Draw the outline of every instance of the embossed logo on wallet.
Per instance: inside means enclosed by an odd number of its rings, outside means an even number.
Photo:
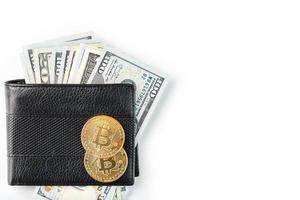
[[[125,140],[125,134],[122,125],[115,119],[109,116],[104,115],[101,115],[90,118],[83,127],[81,134],[81,141],[84,148],[86,150],[84,158],[84,165],[87,172],[92,178],[100,182],[111,182],[116,180],[120,178],[125,172],[128,164],[128,160],[127,155],[123,147]]]

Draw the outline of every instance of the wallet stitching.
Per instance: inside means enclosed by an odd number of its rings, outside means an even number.
[[[18,155],[10,154],[12,155],[7,155],[7,157],[83,157],[84,155],[85,154],[79,155],[51,155],[53,154],[45,155],[25,155],[27,154],[22,155]]]
[[[129,88],[133,87],[132,85],[128,84],[129,85],[121,84],[105,84],[93,85],[85,84],[79,85],[81,84],[75,85],[71,85],[67,84],[63,85],[50,85],[52,84],[46,85],[41,85],[38,84],[34,85],[4,85],[7,87],[24,88],[32,87],[37,88],[42,88],[40,89],[47,88],[63,88],[67,87],[72,88],[96,88],[101,89],[103,87],[112,87],[125,88]]]
[[[133,116],[120,115],[108,114],[95,114],[77,115],[70,115],[64,114],[60,115],[56,114],[55,115],[47,114],[48,115],[40,114],[18,114],[6,113],[7,116],[17,117],[32,118],[40,117],[51,118],[84,118],[93,116],[102,115],[108,115],[113,116],[119,118],[127,119],[134,118]]]

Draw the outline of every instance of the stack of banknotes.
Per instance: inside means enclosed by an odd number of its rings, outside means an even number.
[[[130,83],[136,86],[136,98],[135,107],[137,127],[137,141],[149,119],[166,85],[166,76],[161,73],[142,63],[136,59],[123,53],[113,48],[102,40],[94,36],[93,32],[79,34],[65,37],[25,46],[21,56],[22,64],[26,83],[49,84],[93,84]],[[70,199],[75,200],[79,199],[116,200],[126,199],[128,192],[128,187],[108,186],[38,186],[34,193],[34,199],[41,200],[61,200]]]

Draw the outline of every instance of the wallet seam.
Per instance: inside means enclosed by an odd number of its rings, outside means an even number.
[[[113,116],[119,118],[124,118],[122,119],[130,118],[134,119],[134,117],[130,116],[121,115],[117,115],[103,114],[99,113],[99,114],[88,115],[90,114],[82,115],[77,115],[77,117],[74,113],[74,115],[56,115],[58,114],[52,115],[36,114],[28,114],[30,115],[24,114],[18,114],[6,113],[7,116],[18,117],[22,117],[27,118],[25,117],[33,118],[37,117],[54,118],[83,118],[95,116],[100,115],[108,115]]]
[[[70,84],[60,85],[56,85],[50,84],[46,85],[42,84],[44,85],[35,84],[37,85],[17,85],[7,84],[4,86],[9,87],[25,88],[29,87],[42,88],[50,88],[48,87],[58,88],[62,87],[63,88],[67,87],[72,88],[80,88],[89,87],[98,88],[100,89],[102,87],[113,87],[117,86],[121,88],[128,88],[133,87],[132,85],[128,84],[105,84],[93,85],[87,84],[83,85],[77,84],[74,85]]]
[[[15,155],[11,154],[13,155],[7,155],[7,157],[83,157],[84,155],[85,154],[79,155],[52,155],[54,154],[50,155],[52,154],[46,155],[24,155],[26,154],[22,155]]]

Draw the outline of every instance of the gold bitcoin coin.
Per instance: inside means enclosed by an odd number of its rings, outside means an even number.
[[[117,154],[111,157],[107,158],[102,158],[98,155],[91,152],[86,151],[84,158],[84,165],[87,172],[94,180],[105,183],[112,182],[120,178],[125,172],[127,168],[128,162],[127,154],[126,153],[124,149],[122,148]]]
[[[103,115],[99,115],[91,118],[87,121],[83,127],[81,134],[81,140],[82,144],[86,151],[98,153],[103,158],[107,158],[112,156],[119,152],[123,146],[125,141],[125,134],[122,125],[115,119],[111,117]]]

